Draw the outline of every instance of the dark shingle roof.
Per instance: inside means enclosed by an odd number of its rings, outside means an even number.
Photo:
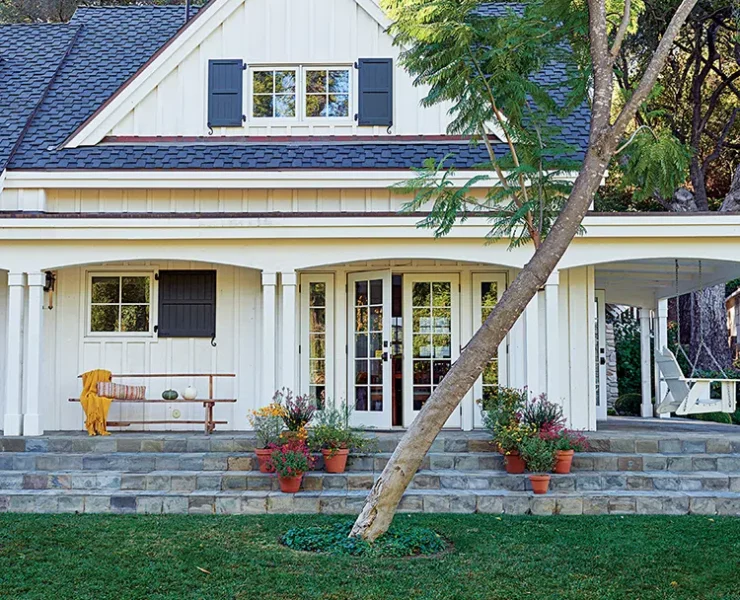
[[[411,166],[420,166],[426,157],[441,158],[450,153],[457,168],[471,168],[487,160],[484,147],[461,143],[440,143],[379,140],[375,142],[307,142],[221,143],[217,142],[122,144],[105,143],[90,147],[60,149],[59,145],[109,98],[164,44],[175,35],[184,23],[184,8],[180,6],[134,6],[111,8],[79,8],[69,26],[55,26],[80,29],[72,50],[64,61],[27,133],[8,166],[13,169],[357,169],[405,169]],[[564,138],[579,149],[576,158],[581,156],[588,140],[588,109],[573,114],[564,125]],[[553,71],[543,75],[550,78],[559,76],[555,65]]]
[[[78,28],[72,25],[33,24],[35,25],[9,25],[0,27],[0,172],[2,172],[10,155],[39,101],[43,95],[74,38]]]

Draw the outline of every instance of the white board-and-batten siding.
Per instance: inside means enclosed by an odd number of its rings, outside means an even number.
[[[215,418],[228,420],[229,424],[218,429],[246,429],[248,412],[257,405],[260,366],[261,312],[260,275],[258,271],[228,266],[178,262],[136,263],[115,265],[70,267],[59,270],[53,310],[44,309],[42,381],[42,419],[45,430],[78,430],[85,419],[80,403],[69,403],[67,398],[79,397],[81,386],[80,373],[97,368],[107,369],[115,373],[237,373],[237,378],[215,379],[215,397],[220,398],[236,398],[238,403],[216,405]],[[215,347],[205,338],[184,338],[130,337],[115,334],[91,336],[87,333],[89,304],[88,280],[90,273],[111,272],[152,274],[160,269],[217,269],[217,318]],[[204,410],[201,404],[179,404],[175,402],[164,406],[114,403],[109,414],[109,420],[130,419],[173,420],[173,410],[180,410],[180,420],[204,418]],[[138,385],[147,385],[147,398],[160,398],[162,391],[171,387],[181,392],[189,383],[196,387],[200,399],[208,396],[208,378],[117,380]],[[151,426],[147,429],[199,429],[198,425]],[[157,287],[155,281],[150,318],[156,324]],[[132,430],[142,427],[134,424]]]
[[[445,133],[448,122],[447,106],[421,107],[419,102],[426,94],[426,89],[414,87],[411,79],[398,62],[399,50],[383,27],[354,0],[245,0],[152,90],[116,124],[112,125],[107,136],[208,136],[207,104],[208,61],[212,59],[242,59],[248,67],[283,66],[352,66],[360,58],[394,58],[394,124],[391,131],[392,135],[436,135]],[[353,118],[357,111],[357,70],[352,68],[349,118],[301,120],[293,119],[256,119],[250,116],[251,71],[245,71],[243,96],[246,121],[242,127],[215,128],[213,136],[296,136],[357,135],[388,136],[387,127],[359,127]]]
[[[412,197],[387,189],[224,189],[220,190],[158,189],[51,189],[46,192],[47,212],[80,212],[143,213],[152,212],[255,213],[278,212],[290,213],[353,212],[369,213],[386,212],[399,212]],[[12,202],[14,190],[6,190],[7,202]],[[473,195],[483,197],[484,190],[474,190]]]

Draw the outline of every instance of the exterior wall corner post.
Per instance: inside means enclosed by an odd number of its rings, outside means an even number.
[[[23,428],[24,435],[32,436],[43,435],[43,430],[40,415],[40,394],[41,362],[43,343],[43,297],[45,281],[45,274],[41,272],[28,273],[27,325],[25,333],[25,360],[23,372],[23,391],[24,405]]]
[[[25,295],[26,276],[23,272],[9,272],[8,277],[8,307],[7,311],[8,321],[7,328],[6,351],[4,436],[18,436],[22,434],[23,347],[24,294]]]
[[[260,392],[261,402],[267,403],[275,392],[276,386],[276,296],[277,276],[276,272],[268,272],[262,271],[262,278],[262,358],[261,394]]]
[[[295,271],[281,272],[281,297],[282,305],[281,316],[282,320],[281,335],[281,361],[279,367],[279,387],[284,387],[297,393],[296,384],[296,361],[297,348],[296,339],[297,309],[296,304],[297,296],[296,292],[297,278]]]
[[[641,417],[654,417],[652,398],[651,349],[650,336],[650,322],[651,320],[650,309],[642,306],[639,310],[640,332],[641,379],[641,394],[642,398],[641,407]]]

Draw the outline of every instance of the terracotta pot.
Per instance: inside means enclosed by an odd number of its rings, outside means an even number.
[[[345,448],[338,449],[322,449],[321,452],[324,459],[325,471],[329,473],[342,473],[345,471],[349,450]]]
[[[279,481],[281,490],[284,493],[295,493],[299,491],[303,475],[303,474],[298,476],[288,477],[278,476]]]
[[[505,468],[507,473],[512,474],[520,474],[525,472],[526,464],[518,452],[505,455],[504,460]]]
[[[554,468],[554,472],[558,474],[568,474],[571,472],[571,468],[574,454],[574,450],[565,450],[567,451],[558,450],[556,453],[556,463]]]
[[[271,473],[275,470],[269,465],[269,461],[271,456],[272,450],[268,448],[266,449],[255,449],[255,454],[257,455],[259,467],[259,471],[263,473]]]
[[[529,477],[532,487],[532,491],[536,494],[545,494],[547,493],[551,476],[550,474],[530,474]]]

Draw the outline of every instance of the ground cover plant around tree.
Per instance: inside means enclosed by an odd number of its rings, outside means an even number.
[[[341,556],[292,551],[280,544],[279,537],[293,527],[352,522],[352,518],[302,515],[249,516],[193,516],[43,515],[4,514],[0,516],[0,597],[15,600],[254,600],[507,600],[527,598],[533,600],[737,600],[740,596],[740,582],[737,577],[740,548],[740,519],[716,517],[523,517],[488,515],[398,515],[398,521],[435,530],[451,543],[451,549],[431,558],[384,558]]]

